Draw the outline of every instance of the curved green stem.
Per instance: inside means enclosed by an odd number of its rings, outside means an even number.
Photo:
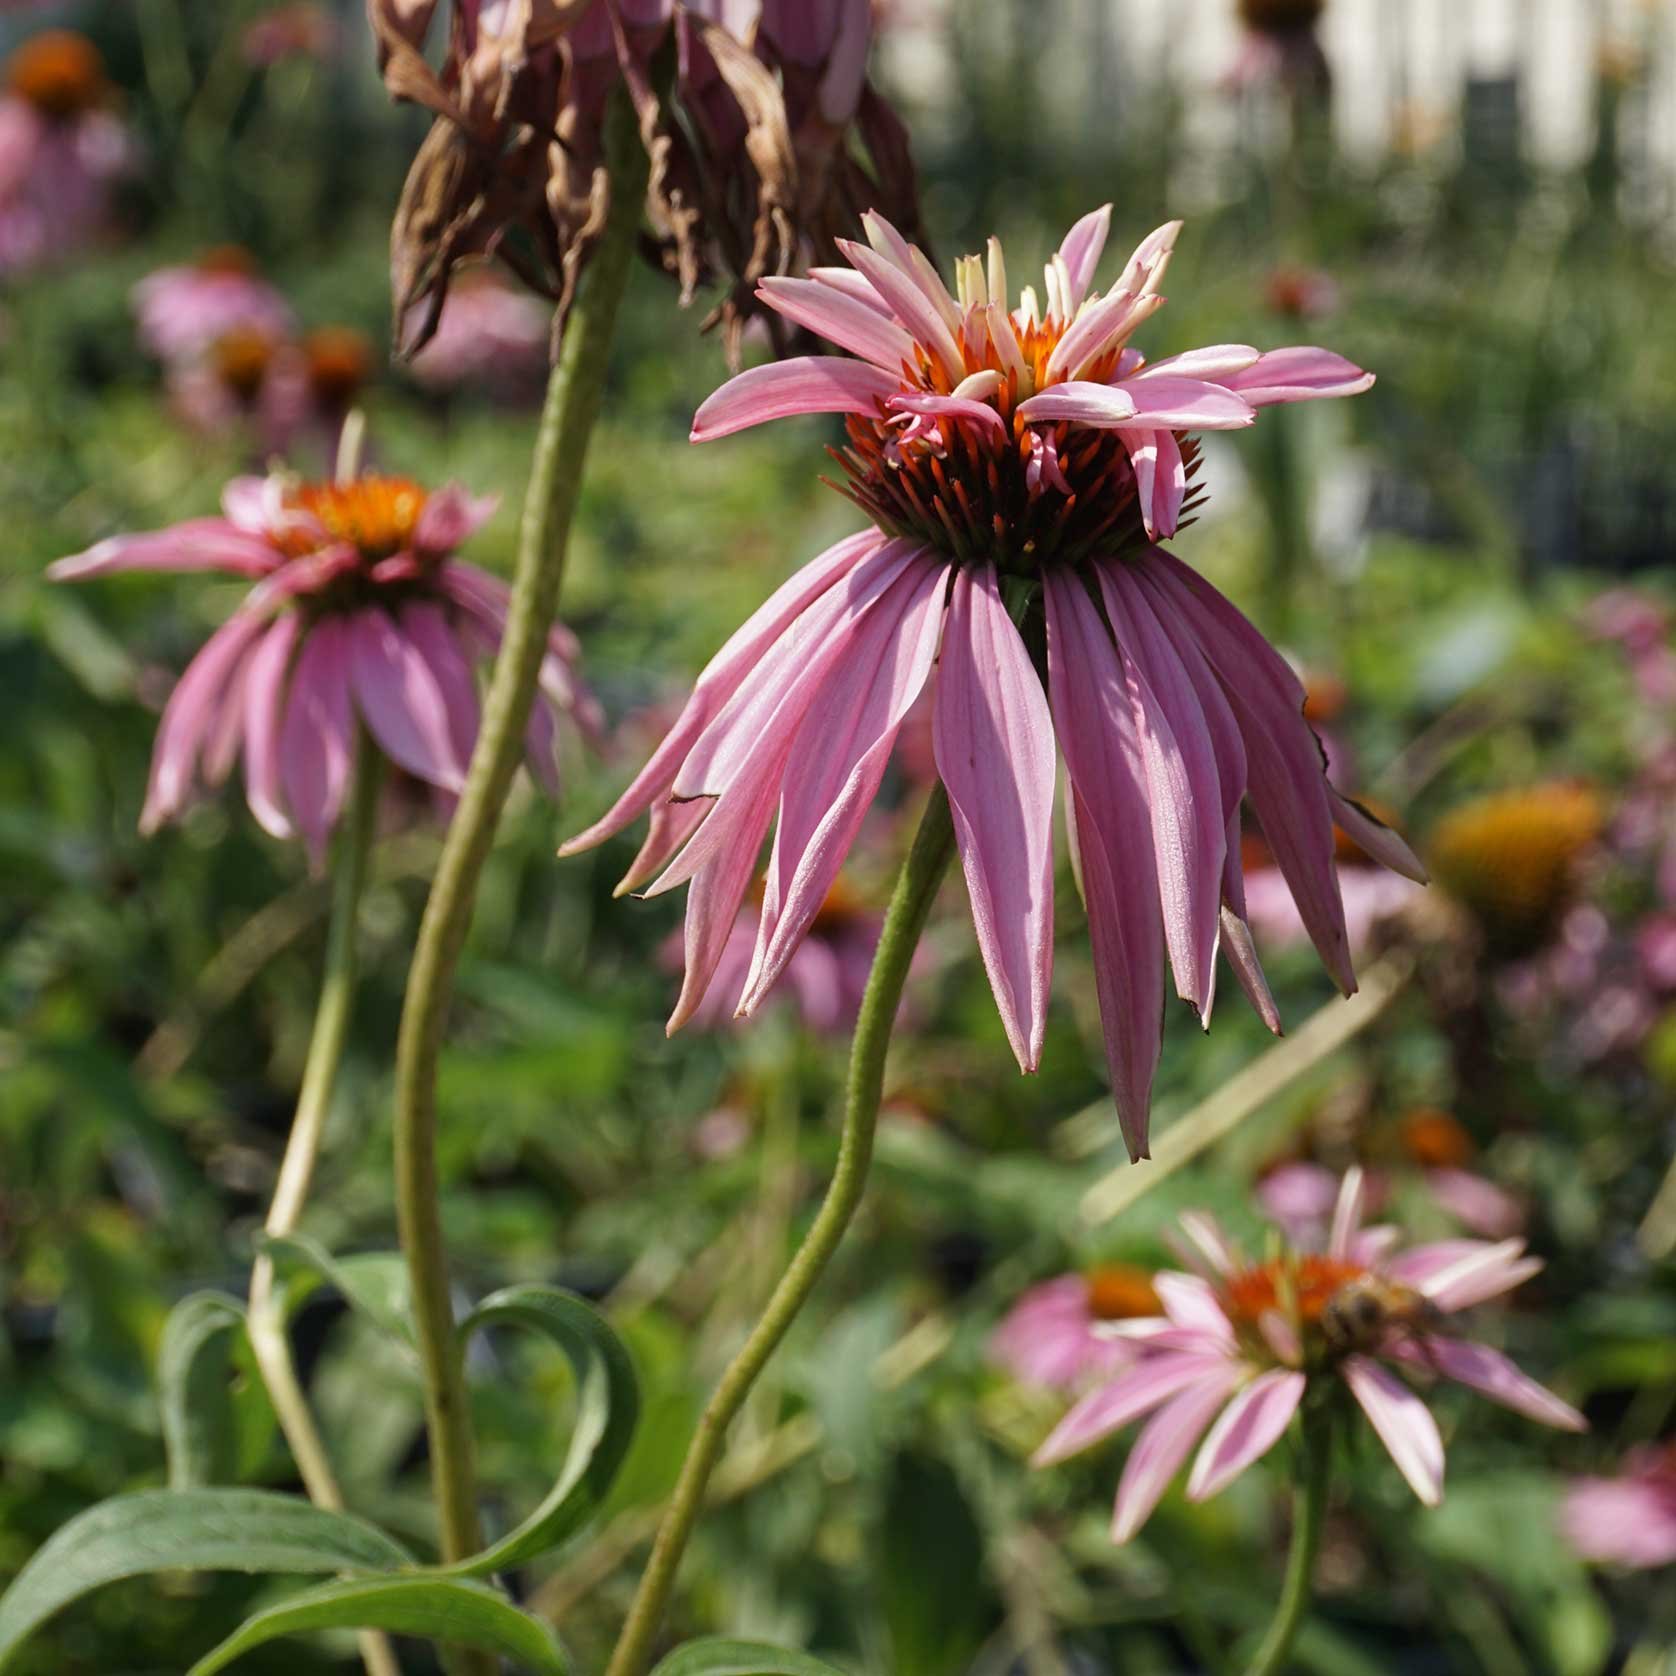
[[[726,1434],[758,1376],[802,1308],[845,1233],[862,1196],[871,1159],[887,1050],[910,963],[955,844],[947,797],[940,785],[934,792],[895,886],[857,1022],[849,1065],[839,1151],[828,1191],[805,1237],[750,1334],[722,1376],[700,1418],[606,1676],[641,1676]]]
[[[1321,1539],[1331,1460],[1332,1418],[1328,1405],[1306,1403],[1301,1415],[1302,1430],[1300,1476],[1294,1495],[1294,1523],[1280,1602],[1260,1647],[1245,1676],[1280,1676],[1303,1622],[1310,1602],[1313,1571]]]
[[[607,150],[613,195],[608,219],[580,281],[557,363],[550,378],[531,465],[507,623],[487,692],[480,730],[459,804],[447,832],[416,942],[397,1043],[394,1127],[396,1194],[401,1243],[407,1260],[422,1369],[431,1460],[444,1560],[459,1561],[481,1547],[473,1449],[440,1214],[436,1160],[436,1069],[457,962],[470,922],[477,886],[515,772],[557,601],[588,440],[599,411],[610,344],[642,209],[647,165],[626,97],[617,98],[607,119]]]
[[[356,980],[355,924],[374,833],[383,762],[365,734],[358,739],[353,783],[337,838],[331,882],[331,904],[322,985],[296,1110],[263,1234],[281,1237],[296,1230],[312,1179],[347,1035]],[[328,1510],[342,1511],[344,1500],[294,1366],[270,1256],[262,1252],[253,1264],[246,1332],[280,1426],[312,1503]],[[370,1676],[400,1676],[387,1637],[369,1630],[361,1638],[362,1657]]]

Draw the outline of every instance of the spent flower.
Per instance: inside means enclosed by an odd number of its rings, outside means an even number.
[[[1197,429],[1244,429],[1267,404],[1358,393],[1372,377],[1328,350],[1215,345],[1149,364],[1128,339],[1154,311],[1179,223],[1149,235],[1105,295],[1090,290],[1109,227],[1109,206],[1078,221],[1047,268],[1044,288],[1012,303],[1000,244],[960,263],[958,297],[948,293],[925,256],[880,215],[864,217],[869,244],[841,243],[849,264],[762,282],[765,304],[858,357],[808,356],[746,370],[702,404],[691,433],[700,442],[795,413],[845,414],[844,491],[872,522],[807,564],[740,628],[705,669],[677,723],[615,807],[565,850],[596,844],[649,811],[652,831],[623,884],[655,895],[688,882],[685,984],[669,1028],[691,1018],[708,990],[757,871],[758,851],[779,810],[743,1015],[754,1011],[805,936],[879,787],[901,725],[923,688],[933,685],[933,755],[950,801],[979,943],[1008,1038],[1024,1071],[1039,1065],[1053,954],[1053,812],[1059,751],[1068,765],[1066,811],[1088,913],[1105,1039],[1119,1113],[1133,1154],[1143,1156],[1169,955],[1178,993],[1208,1019],[1220,949],[1270,1026],[1279,1028],[1247,926],[1239,841],[1241,804],[1248,798],[1319,953],[1346,993],[1356,987],[1334,865],[1334,821],[1381,863],[1424,876],[1400,838],[1330,787],[1294,672],[1231,603],[1163,547],[1191,506]]]

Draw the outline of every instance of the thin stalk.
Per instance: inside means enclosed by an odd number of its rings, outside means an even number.
[[[606,1676],[642,1676],[679,1564],[704,1500],[707,1485],[733,1421],[763,1369],[802,1308],[843,1237],[861,1200],[871,1159],[887,1051],[909,966],[955,844],[947,797],[940,785],[933,794],[896,882],[860,1011],[851,1050],[839,1151],[827,1193],[803,1241],[741,1349],[725,1371],[700,1418]]]
[[[578,287],[558,360],[550,377],[534,450],[506,626],[486,696],[482,724],[458,806],[445,838],[415,946],[397,1044],[394,1125],[396,1196],[401,1241],[409,1270],[443,1558],[458,1561],[481,1547],[472,1438],[440,1214],[436,1158],[436,1071],[457,962],[470,923],[477,886],[514,775],[557,602],[588,441],[600,408],[607,359],[642,208],[647,166],[627,98],[619,95],[607,116],[607,148],[612,194],[609,216]]]
[[[376,824],[377,795],[382,777],[382,758],[364,734],[358,741],[353,783],[337,838],[331,881],[331,903],[322,985],[296,1110],[264,1231],[270,1239],[295,1231],[310,1187],[346,1041],[356,981],[355,923]],[[293,1363],[282,1309],[276,1293],[274,1259],[264,1250],[253,1265],[246,1328],[256,1362],[310,1500],[319,1507],[341,1512],[344,1500]],[[359,1637],[363,1661],[370,1676],[399,1676],[399,1668],[386,1636],[369,1630]]]
[[[1301,1446],[1300,1477],[1294,1493],[1294,1523],[1281,1597],[1271,1624],[1245,1676],[1280,1676],[1307,1613],[1315,1563],[1321,1539],[1330,1471],[1332,1420],[1329,1405],[1305,1403],[1301,1416]]]

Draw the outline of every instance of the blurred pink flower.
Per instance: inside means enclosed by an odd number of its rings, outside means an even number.
[[[476,384],[505,397],[526,396],[538,391],[546,372],[551,324],[550,310],[527,292],[514,289],[486,269],[470,270],[451,284],[435,333],[410,362],[413,377],[434,389]]]
[[[990,1357],[1022,1382],[1065,1391],[1081,1390],[1091,1378],[1111,1374],[1134,1361],[1138,1353],[1133,1345],[1105,1330],[1110,1322],[1154,1315],[1160,1305],[1149,1272],[1123,1265],[1107,1265],[1088,1272],[1062,1275],[1034,1286],[1022,1294],[990,1338]]]
[[[358,732],[363,726],[391,763],[447,795],[461,790],[479,719],[474,666],[499,648],[509,592],[500,581],[452,556],[494,508],[454,485],[429,493],[411,480],[369,475],[344,484],[306,484],[278,475],[234,479],[224,492],[224,516],[195,519],[153,534],[117,536],[49,568],[53,580],[80,580],[124,571],[229,572],[255,581],[247,599],[194,657],[164,708],[141,825],[148,832],[183,811],[196,787],[222,783],[242,749],[248,802],[259,823],[277,838],[300,834],[317,862],[342,809]],[[526,739],[531,771],[556,794],[556,717],[567,712],[586,730],[598,727],[597,707],[577,679],[575,636],[554,626]]]
[[[86,38],[67,30],[45,30],[20,44],[5,65],[5,91],[0,93],[0,274],[16,274],[58,261],[76,252],[103,231],[109,216],[111,186],[133,166],[134,147],[127,130],[106,108],[111,97],[99,53]]]
[[[1112,1535],[1124,1543],[1144,1524],[1177,1471],[1204,1437],[1188,1479],[1187,1496],[1196,1502],[1214,1495],[1269,1451],[1285,1431],[1313,1383],[1343,1381],[1415,1493],[1429,1506],[1441,1500],[1444,1476],[1443,1440],[1425,1403],[1387,1364],[1450,1378],[1538,1422],[1566,1430],[1585,1430],[1584,1418],[1493,1349],[1442,1332],[1443,1318],[1503,1294],[1541,1268],[1519,1240],[1492,1243],[1455,1239],[1395,1253],[1396,1229],[1362,1226],[1364,1176],[1355,1168],[1344,1176],[1323,1252],[1289,1251],[1252,1266],[1206,1214],[1190,1213],[1180,1224],[1196,1251],[1197,1274],[1163,1273],[1155,1278],[1164,1314],[1112,1328],[1142,1352],[1135,1362],[1077,1402],[1034,1455],[1036,1466],[1054,1465],[1147,1414],[1153,1416],[1135,1441],[1117,1490]]]
[[[1412,880],[1371,865],[1338,864],[1336,871],[1349,946],[1353,954],[1365,950],[1378,926],[1399,914],[1416,895],[1420,887]],[[1276,950],[1302,944],[1309,935],[1293,894],[1280,868],[1270,865],[1251,868],[1245,874],[1247,920],[1259,941]]]
[[[1266,1020],[1279,1027],[1245,925],[1237,821],[1249,795],[1325,962],[1346,992],[1356,987],[1332,859],[1334,818],[1384,863],[1424,876],[1402,841],[1332,791],[1291,668],[1223,596],[1156,544],[1176,532],[1197,450],[1187,431],[1244,428],[1268,404],[1358,393],[1372,377],[1327,350],[1211,346],[1148,365],[1127,339],[1152,312],[1180,224],[1161,227],[1138,247],[1107,296],[1089,292],[1111,219],[1109,205],[1076,223],[1045,273],[1045,305],[1029,287],[1011,311],[1000,244],[960,263],[957,302],[921,253],[876,213],[863,217],[871,246],[839,241],[850,265],[761,283],[765,304],[860,358],[802,357],[747,370],[709,397],[693,421],[700,442],[795,413],[847,414],[846,492],[875,522],[813,560],[748,620],[704,671],[680,720],[614,809],[564,850],[595,845],[650,809],[655,828],[634,869],[655,895],[688,882],[686,979],[670,1028],[693,1016],[722,961],[776,807],[780,814],[743,1014],[752,1012],[796,951],[878,790],[901,725],[923,688],[934,686],[934,757],[949,797],[978,939],[1008,1039],[1023,1070],[1038,1068],[1052,966],[1054,801],[1059,750],[1064,752],[1116,1105],[1133,1155],[1145,1155],[1167,948],[1179,994],[1209,1018],[1220,947]],[[1045,688],[1028,643],[1045,645]]]
[[[1582,1477],[1569,1482],[1561,1512],[1561,1529],[1577,1553],[1588,1561],[1647,1570],[1676,1564],[1676,1443],[1635,1450],[1625,1457],[1619,1474],[1613,1477]]]
[[[333,56],[340,43],[340,31],[337,22],[323,6],[301,0],[297,3],[275,6],[246,24],[241,43],[245,60],[255,68],[268,68],[288,57],[297,56],[323,61]]]
[[[221,341],[234,338],[277,346],[292,334],[296,320],[281,293],[260,275],[248,253],[235,246],[222,246],[205,251],[195,262],[156,270],[137,283],[131,296],[141,344],[148,352],[165,363],[191,362],[211,351]]]

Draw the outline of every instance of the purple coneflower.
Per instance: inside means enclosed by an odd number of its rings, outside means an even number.
[[[223,496],[224,516],[189,521],[152,534],[115,536],[50,568],[54,580],[79,580],[125,570],[224,571],[256,581],[250,595],[189,664],[163,711],[141,825],[146,832],[180,814],[201,786],[223,782],[242,749],[249,805],[260,824],[278,838],[300,833],[317,861],[344,805],[359,724],[393,764],[443,793],[458,793],[477,734],[478,706],[474,666],[496,652],[506,618],[508,591],[503,583],[452,555],[494,508],[453,485],[431,493],[409,479],[368,475],[340,484],[305,484],[277,475],[234,479]],[[567,629],[554,627],[527,736],[530,769],[556,793],[556,712],[569,712],[586,731],[598,727],[597,708],[575,675],[576,642]]]
[[[1394,1252],[1396,1229],[1361,1226],[1364,1177],[1354,1168],[1343,1179],[1325,1249],[1286,1252],[1251,1265],[1208,1216],[1193,1213],[1181,1220],[1202,1273],[1162,1273],[1154,1280],[1165,1312],[1154,1319],[1113,1324],[1107,1331],[1130,1340],[1142,1353],[1137,1361],[1076,1403],[1035,1454],[1035,1465],[1048,1466],[1072,1456],[1142,1416],[1152,1415],[1132,1448],[1117,1491],[1112,1538],[1121,1543],[1135,1534],[1203,1436],[1186,1488],[1191,1501],[1218,1493],[1277,1443],[1313,1386],[1335,1381],[1347,1388],[1415,1493],[1429,1506],[1441,1500],[1445,1457],[1440,1433],[1425,1403],[1387,1364],[1452,1379],[1536,1421],[1565,1430],[1585,1430],[1583,1417],[1492,1348],[1444,1333],[1444,1318],[1512,1290],[1542,1266],[1517,1239],[1496,1243],[1456,1239]]]
[[[197,361],[224,340],[237,339],[277,346],[290,337],[295,325],[293,313],[282,294],[258,272],[253,258],[239,246],[225,245],[205,250],[194,262],[169,266],[153,271],[135,285],[131,299],[142,347],[166,364]]]
[[[1372,378],[1329,351],[1219,345],[1148,364],[1127,340],[1153,312],[1179,223],[1147,237],[1104,297],[1090,290],[1109,224],[1109,206],[1078,221],[1047,268],[1045,299],[1028,288],[1012,308],[1000,246],[961,262],[957,301],[921,254],[875,213],[864,218],[871,246],[842,243],[851,266],[762,283],[762,301],[860,358],[801,357],[743,372],[702,404],[692,434],[703,441],[793,413],[846,414],[845,491],[874,522],[810,562],[741,627],[705,670],[677,724],[618,803],[566,851],[596,843],[650,810],[652,832],[623,885],[655,894],[689,881],[686,981],[669,1028],[692,1017],[714,977],[778,809],[753,965],[739,1011],[751,1013],[783,970],[819,908],[879,786],[900,725],[935,668],[933,752],[952,810],[980,945],[1007,1035],[1022,1068],[1035,1070],[1042,1047],[1052,958],[1053,806],[1059,752],[1068,765],[1067,815],[1087,906],[1106,1043],[1119,1113],[1133,1154],[1142,1157],[1159,1038],[1166,948],[1180,995],[1209,1017],[1220,947],[1271,1027],[1277,1023],[1246,926],[1239,854],[1240,803],[1248,797],[1326,965],[1347,993],[1355,984],[1333,862],[1335,818],[1373,856],[1419,875],[1402,841],[1330,788],[1294,672],[1229,601],[1161,547],[1188,505],[1197,429],[1243,429],[1266,404],[1361,392]]]
[[[1586,1477],[1572,1480],[1566,1491],[1561,1514],[1562,1530],[1577,1553],[1587,1560],[1637,1569],[1648,1569],[1676,1565],[1676,1442],[1634,1450],[1625,1457],[1619,1474],[1612,1477]]]

